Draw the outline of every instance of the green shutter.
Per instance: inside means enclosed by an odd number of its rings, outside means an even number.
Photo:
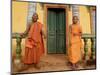
[[[47,18],[48,22],[47,21],[48,27],[48,39],[47,44],[48,48],[47,46],[48,50],[48,53],[65,53],[66,49],[65,51],[66,46],[65,41],[66,43],[65,34],[65,30],[66,26],[65,19],[65,13],[64,9],[50,9],[52,8],[48,9],[48,14]]]

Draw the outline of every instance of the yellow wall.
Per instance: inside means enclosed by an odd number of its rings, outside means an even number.
[[[28,4],[27,2],[19,2],[13,1],[12,4],[12,32],[24,32],[25,28],[26,28],[27,20]]]
[[[82,27],[82,29],[83,33],[91,33],[91,28],[90,15],[89,9],[85,6],[79,6],[79,10],[80,20],[80,24]],[[91,48],[90,50],[91,46],[91,43],[89,39],[88,41],[88,48],[89,46],[88,53],[89,57],[91,53]],[[84,50],[83,51],[84,53]]]
[[[71,9],[72,8],[68,9],[68,25],[72,24],[72,13]]]
[[[41,3],[37,3],[36,7],[36,11],[39,17],[39,20],[38,21],[42,23],[43,24],[44,24],[43,20],[44,22],[43,14],[44,16],[44,11],[41,5]]]
[[[27,24],[27,20],[28,8],[28,2],[14,2],[13,0],[12,5],[12,33],[17,32],[19,32],[20,33],[25,31],[27,25],[25,24]],[[85,6],[79,6],[79,10],[80,20],[80,24],[82,27],[83,33],[90,33],[91,32],[90,25],[90,16],[89,12]],[[43,9],[41,4],[39,3],[37,3],[36,10],[37,14],[38,12],[39,20],[44,26],[46,29],[45,21],[47,20],[43,17],[45,16],[44,11],[46,10]],[[68,9],[68,15],[67,13],[68,17],[68,25],[72,24],[72,11]],[[16,45],[16,40],[12,39],[12,47],[13,53],[15,53]],[[22,53],[24,52],[24,48],[25,44],[24,46],[25,42],[25,39],[23,39],[22,42],[22,48],[23,52]],[[45,45],[46,47],[46,42]]]
[[[79,6],[79,10],[80,20],[80,24],[82,27],[83,33],[91,33],[90,20],[90,15],[89,11],[86,6]]]
[[[25,31],[27,24],[26,26],[27,22],[27,18],[28,8],[28,2],[20,2],[12,1],[12,33],[19,32],[17,33],[21,33]],[[12,39],[12,50],[13,56],[15,54],[16,46],[16,40],[14,39]],[[22,50],[24,50],[24,44],[25,42],[23,38],[22,43]],[[23,53],[23,52],[22,51],[22,53]]]

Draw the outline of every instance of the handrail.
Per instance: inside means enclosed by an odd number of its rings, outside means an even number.
[[[95,55],[95,41],[96,37],[95,34],[82,34],[82,38],[84,42],[84,49],[85,55],[84,53],[85,57],[85,61],[86,60],[88,51],[88,42],[87,44],[89,38],[91,41],[91,58],[94,59]],[[13,33],[12,35],[12,39],[16,39],[16,59],[20,60],[21,54],[21,43],[22,39],[26,37],[26,35],[22,36],[21,37],[20,33]]]

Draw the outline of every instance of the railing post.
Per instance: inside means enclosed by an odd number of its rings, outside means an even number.
[[[15,62],[18,63],[20,63],[21,53],[21,40],[22,40],[21,36],[17,33],[16,34],[16,44],[17,42],[16,47],[16,58]]]
[[[84,39],[84,50],[85,54],[84,55],[84,59],[87,60],[87,56],[88,50],[88,38],[84,38],[83,41]]]
[[[95,49],[96,45],[95,44],[95,39],[96,41],[95,37],[96,38],[94,34],[86,34],[82,35],[82,37],[84,41],[84,54],[85,52],[83,60],[86,60],[84,61],[85,65],[86,66],[91,65],[95,65],[96,64],[96,60],[95,53],[96,52]],[[88,39],[90,39],[91,43],[91,57],[89,59],[88,52]]]
[[[95,59],[95,38],[91,38],[91,59]]]

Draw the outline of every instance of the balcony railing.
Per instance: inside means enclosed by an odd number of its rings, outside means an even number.
[[[84,42],[84,57],[85,61],[88,55],[88,48],[89,50],[88,42],[90,39],[91,43],[91,58],[89,59],[95,59],[96,46],[95,43],[96,41],[95,40],[96,38],[94,34],[84,34],[83,33],[82,38]],[[26,37],[27,36],[22,36],[24,37],[20,36],[20,34],[19,33],[15,33],[13,34],[12,35],[12,39],[16,39],[16,59],[20,60],[21,56],[21,51],[22,51],[21,47],[21,43],[22,39]]]
[[[84,34],[83,33],[82,38],[84,42],[84,53],[85,59],[86,61],[88,54],[89,47],[88,43],[89,45],[88,41],[90,40],[91,44],[91,49],[90,49],[91,51],[91,55],[90,59],[95,59],[96,47],[95,42],[96,44],[96,36],[93,34]]]

